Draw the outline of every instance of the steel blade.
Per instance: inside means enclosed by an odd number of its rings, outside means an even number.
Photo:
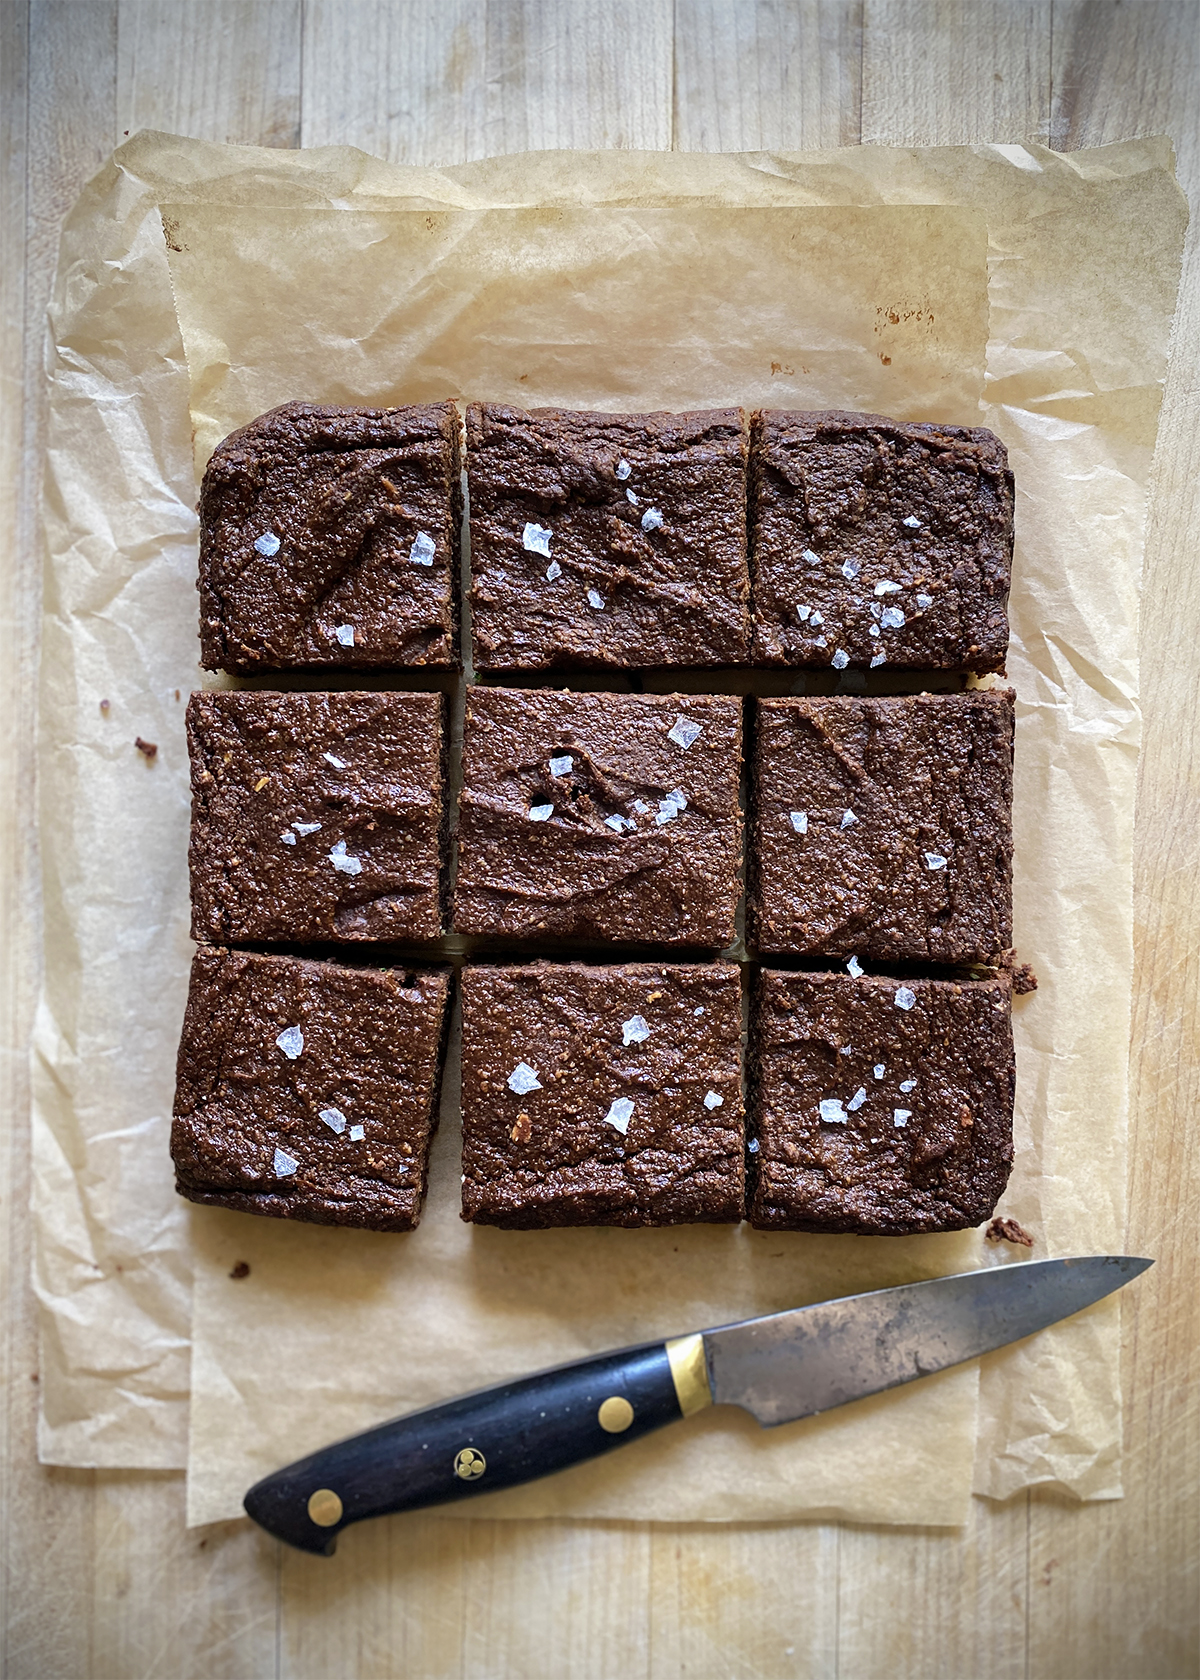
[[[813,1415],[971,1359],[1032,1334],[1096,1302],[1145,1270],[1153,1261],[1136,1257],[1091,1256],[1006,1265],[829,1301],[704,1332],[703,1338],[714,1402],[740,1405],[767,1427]]]

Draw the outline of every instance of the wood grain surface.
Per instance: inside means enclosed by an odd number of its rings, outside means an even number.
[[[1198,0],[205,0],[0,0],[2,395],[0,406],[0,832],[4,852],[0,938],[0,1276],[8,1305],[0,1345],[0,1474],[4,1507],[0,1663],[11,1680],[242,1680],[404,1676],[839,1677],[856,1680],[1189,1680],[1198,1674],[1198,1151],[1189,1141],[1200,1085],[1197,1045],[1200,909],[1200,655],[1200,234],[1192,224],[1156,468],[1143,613],[1145,735],[1136,844],[1137,935],[1130,1250],[1158,1257],[1125,1321],[1126,1499],[1083,1507],[1031,1494],[999,1507],[980,1500],[962,1534],[812,1525],[702,1528],[636,1524],[395,1520],[348,1533],[336,1567],[278,1548],[243,1523],[187,1532],[179,1476],[46,1470],[35,1465],[36,1344],[28,1279],[28,1039],[38,980],[34,717],[41,559],[38,521],[44,317],[60,220],[81,186],[124,135],[146,125],[222,141],[282,146],[351,143],[399,162],[444,163],[530,148],[577,147],[718,150],[1043,139],[1061,150],[1160,132],[1174,137],[1184,189],[1200,205]]]

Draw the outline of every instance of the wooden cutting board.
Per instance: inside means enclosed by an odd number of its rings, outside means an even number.
[[[34,724],[38,613],[42,326],[60,221],[82,184],[126,134],[144,126],[259,146],[352,144],[401,162],[448,164],[493,153],[559,147],[725,150],[1046,139],[1061,150],[1156,132],[1174,136],[1184,189],[1200,193],[1200,8],[1191,0],[494,0],[12,0],[0,10],[0,107],[4,403],[0,403],[0,619],[9,631],[0,682],[0,830],[3,836],[0,1247],[8,1306],[0,1347],[4,1531],[0,1668],[13,1679],[408,1676],[886,1676],[888,1680],[1181,1680],[1197,1674],[1197,1189],[1191,1113],[1200,1090],[1196,1045],[1200,903],[1200,713],[1195,705],[1200,615],[1200,236],[1192,225],[1161,431],[1143,613],[1144,748],[1135,867],[1138,937],[1129,1251],[1158,1257],[1125,1321],[1126,1500],[1083,1508],[1032,1495],[998,1508],[981,1501],[963,1534],[812,1526],[748,1529],[398,1519],[347,1534],[335,1565],[279,1550],[243,1523],[185,1531],[180,1476],[43,1470],[35,1464],[37,1354],[28,1270],[28,1083],[24,1055],[36,990]]]

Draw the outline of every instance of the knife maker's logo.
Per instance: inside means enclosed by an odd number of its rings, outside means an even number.
[[[454,1474],[460,1478],[468,1481],[477,1479],[483,1475],[486,1469],[486,1460],[483,1454],[472,1448],[466,1446],[457,1453],[454,1463]]]

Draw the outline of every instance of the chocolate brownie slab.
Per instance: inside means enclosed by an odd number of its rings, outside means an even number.
[[[426,1187],[429,1145],[436,1126],[440,1055],[449,984],[448,970],[388,971],[202,947],[194,959],[179,1055],[171,1148],[179,1193],[188,1199],[273,1217],[390,1231],[410,1230],[417,1224]]]
[[[442,928],[440,884],[445,697],[433,693],[285,693],[240,691],[192,694],[186,714],[194,801],[190,853],[193,938],[210,941],[413,940],[438,937]]]
[[[454,925],[463,934],[654,942],[717,949],[731,942],[739,890],[741,711],[737,698],[474,689],[467,694]]]
[[[749,645],[745,417],[739,409],[679,414],[622,415],[546,409],[529,412],[497,405],[472,404],[467,412],[474,659],[479,670],[596,667],[714,666],[746,662]]]
[[[761,701],[757,712],[748,929],[751,941],[765,952],[956,962],[989,959],[1011,946],[1013,693],[997,690],[889,698],[811,697]]]
[[[467,967],[462,976],[463,1219],[517,1229],[572,1225],[643,1226],[741,1220],[744,1195],[744,1138],[740,1072],[740,976],[736,966],[637,964],[603,967],[541,962],[521,967]]]
[[[222,441],[207,465],[200,497],[201,660],[206,668],[245,674],[294,667],[456,667],[456,591],[461,513],[460,419],[452,402],[381,410],[289,403],[262,416]]]
[[[1013,1156],[1012,1125],[1015,1076],[1009,979],[961,982],[763,971],[755,984],[750,1041],[752,1191],[749,1218],[759,1228],[888,1235],[957,1230],[989,1219],[1008,1179]]]
[[[1003,444],[987,429],[901,423],[876,415],[764,411],[753,418],[751,455],[754,603],[754,660],[758,663],[841,668],[958,669],[982,673],[1004,670],[1008,640],[1007,604],[1013,547],[1013,482]]]

